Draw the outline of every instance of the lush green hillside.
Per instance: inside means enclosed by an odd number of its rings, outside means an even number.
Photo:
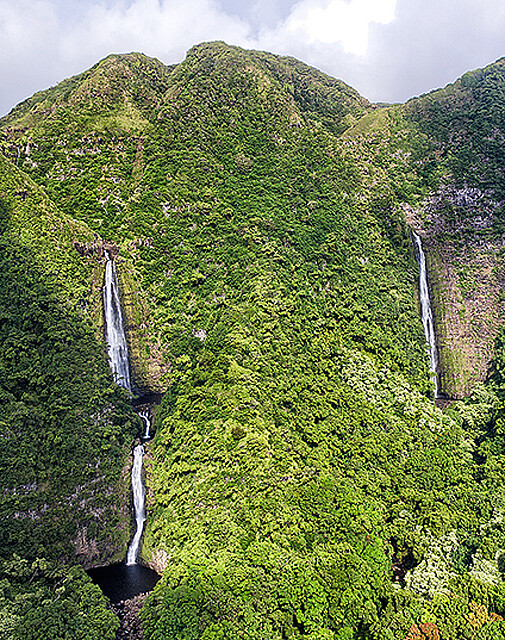
[[[437,323],[444,373],[443,384],[450,395],[468,395],[477,380],[485,380],[493,351],[493,346],[505,313],[503,290],[505,283],[504,243],[505,215],[503,200],[505,194],[503,141],[505,133],[503,98],[505,94],[505,60],[501,59],[488,67],[468,73],[452,85],[409,102],[404,109],[406,119],[423,137],[423,175],[433,182],[433,173],[440,175],[436,189],[422,204],[418,212],[420,225],[424,229],[429,252],[433,287],[437,306]]]
[[[404,106],[407,117],[418,125],[427,137],[438,143],[440,159],[455,178],[458,186],[468,185],[478,187],[483,190],[491,189],[496,197],[501,200],[505,195],[505,181],[503,173],[504,156],[502,135],[505,128],[505,114],[503,104],[505,93],[504,83],[505,73],[505,57],[486,68],[468,72],[453,84],[410,101]]]
[[[2,501],[3,523],[0,546],[3,552],[43,553],[52,558],[70,557],[80,553],[87,564],[118,554],[129,534],[123,503],[127,489],[120,475],[132,430],[131,417],[125,398],[112,384],[105,353],[93,324],[100,312],[100,282],[96,282],[100,264],[99,257],[82,258],[73,243],[84,243],[94,237],[89,229],[60,213],[40,189],[5,159],[0,159],[1,235],[2,276],[0,290],[2,312],[0,350],[2,408]],[[115,524],[109,529],[105,522]]]
[[[505,91],[505,68],[503,59],[483,69],[469,72],[453,84],[410,101],[405,105],[398,105],[369,113],[343,135],[358,160],[364,156],[373,159],[374,166],[387,173],[395,185],[396,196],[403,205],[406,220],[422,237],[428,257],[432,295],[435,305],[436,326],[441,367],[441,388],[449,397],[460,398],[469,395],[477,383],[485,381],[488,375],[495,342],[505,311],[503,288],[505,284],[504,246],[503,167],[501,144],[505,129],[502,117],[502,96]]]
[[[443,298],[443,256],[462,247],[482,255],[462,224],[449,231],[451,217],[445,193],[465,194],[449,138],[444,143],[423,102],[376,110],[349,87],[295,60],[210,42],[196,47],[174,69],[139,54],[109,57],[88,71],[26,101],[0,122],[3,150],[10,179],[2,188],[10,221],[6,235],[6,291],[21,283],[8,331],[41,337],[40,362],[61,352],[69,329],[73,340],[61,359],[61,372],[84,367],[85,377],[56,374],[42,385],[38,368],[26,381],[15,368],[20,387],[29,383],[30,415],[40,414],[44,432],[61,436],[49,420],[59,413],[51,399],[58,397],[69,434],[98,420],[92,439],[66,438],[48,453],[55,473],[68,474],[66,446],[75,447],[75,461],[89,466],[92,453],[101,448],[100,482],[118,482],[129,422],[122,392],[111,387],[103,352],[95,343],[99,304],[100,242],[110,242],[116,250],[137,387],[166,390],[146,464],[149,514],[142,557],[164,573],[142,612],[147,639],[371,639],[382,640],[503,638],[504,468],[501,425],[503,387],[500,342],[494,377],[468,400],[443,413],[433,405],[423,334],[417,304],[417,273],[407,221],[425,235],[436,294],[439,338],[450,325]],[[446,388],[452,374],[469,375],[465,391],[480,377],[443,343]],[[29,402],[13,393],[4,404],[8,423],[17,419],[16,402]],[[20,453],[11,451],[5,478],[14,478]],[[27,299],[39,301],[47,317],[26,313]],[[18,248],[13,231],[26,229],[25,252]],[[103,533],[121,539],[124,533],[113,528],[115,514]],[[25,213],[39,211],[43,234]],[[498,321],[484,338],[488,347],[498,332]],[[466,197],[478,216],[479,194]],[[50,501],[55,513],[66,512],[61,503]],[[463,388],[455,377],[454,393]]]
[[[0,261],[2,277],[0,283],[0,417],[2,445],[0,452],[0,556],[6,560],[0,564],[0,636],[7,638],[65,637],[61,630],[74,615],[83,615],[92,601],[107,619],[104,600],[80,573],[51,569],[45,575],[41,568],[76,560],[87,566],[122,556],[129,535],[128,482],[122,471],[134,428],[126,397],[112,383],[102,343],[97,342],[96,321],[101,314],[97,272],[101,269],[97,258],[82,259],[73,243],[93,240],[91,230],[61,214],[42,191],[7,161],[0,157]],[[101,624],[84,618],[77,626],[81,632],[71,637],[105,637],[97,632]],[[48,560],[36,560],[44,555]]]
[[[94,585],[80,566],[69,567],[57,562],[38,558],[30,562],[16,555],[9,559],[0,562],[0,633],[3,640],[42,640],[71,638],[77,640],[114,640],[115,632],[119,625],[118,621],[107,607],[107,603],[98,586]]]

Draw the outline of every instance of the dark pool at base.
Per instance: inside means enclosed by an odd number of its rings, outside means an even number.
[[[99,586],[107,597],[114,603],[131,598],[141,593],[151,591],[161,576],[151,569],[142,565],[138,564],[128,566],[123,563],[117,563],[107,566],[91,569],[87,571],[93,582]]]

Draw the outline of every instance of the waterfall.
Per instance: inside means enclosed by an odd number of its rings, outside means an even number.
[[[145,426],[145,429],[143,434],[142,437],[143,440],[149,440],[151,436],[150,432],[151,426],[151,421],[149,413],[146,409],[145,411],[139,411],[138,414],[144,422]]]
[[[131,391],[131,385],[129,367],[128,351],[119,294],[115,264],[106,250],[105,254],[107,259],[105,274],[105,281],[103,289],[104,310],[106,330],[106,339],[108,347],[109,364],[114,376],[116,383],[125,388],[126,390]]]
[[[415,244],[415,249],[416,257],[420,268],[419,285],[422,320],[427,344],[429,347],[428,351],[430,358],[430,370],[432,373],[431,378],[435,387],[435,398],[439,398],[438,375],[438,358],[432,308],[429,293],[425,253],[422,246],[421,238],[413,231],[412,232]]]
[[[109,360],[109,364],[117,384],[131,392],[131,385],[127,344],[121,307],[115,265],[108,252],[104,252],[107,259],[103,291],[104,309]],[[133,449],[133,462],[131,476],[136,529],[133,539],[128,549],[126,563],[128,565],[136,565],[142,535],[146,518],[145,511],[145,493],[142,476],[144,447],[141,443]],[[143,410],[138,413],[146,426],[141,438],[144,442],[150,439],[151,420],[149,410]]]
[[[126,563],[128,565],[133,565],[137,563],[138,552],[146,518],[145,513],[145,493],[142,478],[142,472],[144,449],[143,444],[138,444],[133,451],[134,459],[131,476],[132,482],[133,498],[136,523],[136,529],[134,537],[128,549]]]

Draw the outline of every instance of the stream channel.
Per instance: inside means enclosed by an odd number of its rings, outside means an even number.
[[[138,562],[141,541],[146,517],[145,508],[145,489],[143,481],[143,468],[144,444],[152,438],[152,426],[150,405],[142,402],[143,398],[136,398],[132,403],[142,421],[143,427],[138,443],[133,450],[133,460],[131,476],[134,514],[135,514],[135,533],[129,546],[125,562],[113,564],[88,570],[88,574],[95,583],[99,585],[106,596],[114,603],[129,599],[137,595],[151,590],[160,578],[159,574]],[[104,252],[107,259],[103,295],[106,340],[110,367],[116,382],[132,394],[128,349],[122,312],[115,264],[109,253]]]

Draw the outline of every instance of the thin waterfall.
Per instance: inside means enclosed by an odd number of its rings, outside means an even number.
[[[145,425],[145,428],[142,437],[143,440],[149,440],[151,436],[150,429],[151,431],[151,421],[149,411],[145,410],[143,411],[139,411],[138,414],[143,421]]]
[[[135,565],[137,562],[139,548],[146,518],[145,511],[145,492],[142,477],[142,472],[144,449],[143,444],[138,444],[133,451],[134,459],[131,476],[132,482],[133,497],[136,525],[136,530],[132,541],[128,549],[126,563],[128,565]]]
[[[134,537],[128,549],[126,563],[128,565],[133,565],[137,563],[138,554],[142,535],[146,518],[145,511],[145,491],[142,476],[142,469],[144,450],[143,444],[138,444],[133,451],[134,461],[131,474],[136,526]],[[150,439],[151,420],[148,410],[144,411],[139,411],[138,413],[145,425],[141,440],[146,441]]]
[[[128,350],[120,301],[118,285],[115,264],[106,250],[105,255],[107,259],[105,274],[105,281],[103,289],[104,310],[106,329],[106,339],[108,347],[109,364],[114,376],[116,383],[131,392],[131,386],[129,366]]]
[[[422,320],[427,344],[429,347],[428,351],[430,358],[430,371],[432,372],[431,379],[434,383],[435,391],[434,397],[439,398],[438,373],[438,358],[431,300],[430,300],[427,276],[426,259],[422,244],[421,238],[412,230],[415,247],[415,254],[420,267],[419,284],[420,297]]]
[[[103,293],[106,334],[110,367],[115,379],[116,383],[131,392],[131,383],[129,365],[128,351],[120,300],[115,264],[109,253],[104,252],[107,260]],[[144,448],[143,444],[138,444],[133,451],[133,462],[131,476],[136,529],[133,539],[128,549],[126,563],[128,565],[136,565],[146,516],[145,511],[145,492],[142,475]],[[150,439],[151,420],[148,410],[138,412],[145,425],[141,438],[144,442]]]

